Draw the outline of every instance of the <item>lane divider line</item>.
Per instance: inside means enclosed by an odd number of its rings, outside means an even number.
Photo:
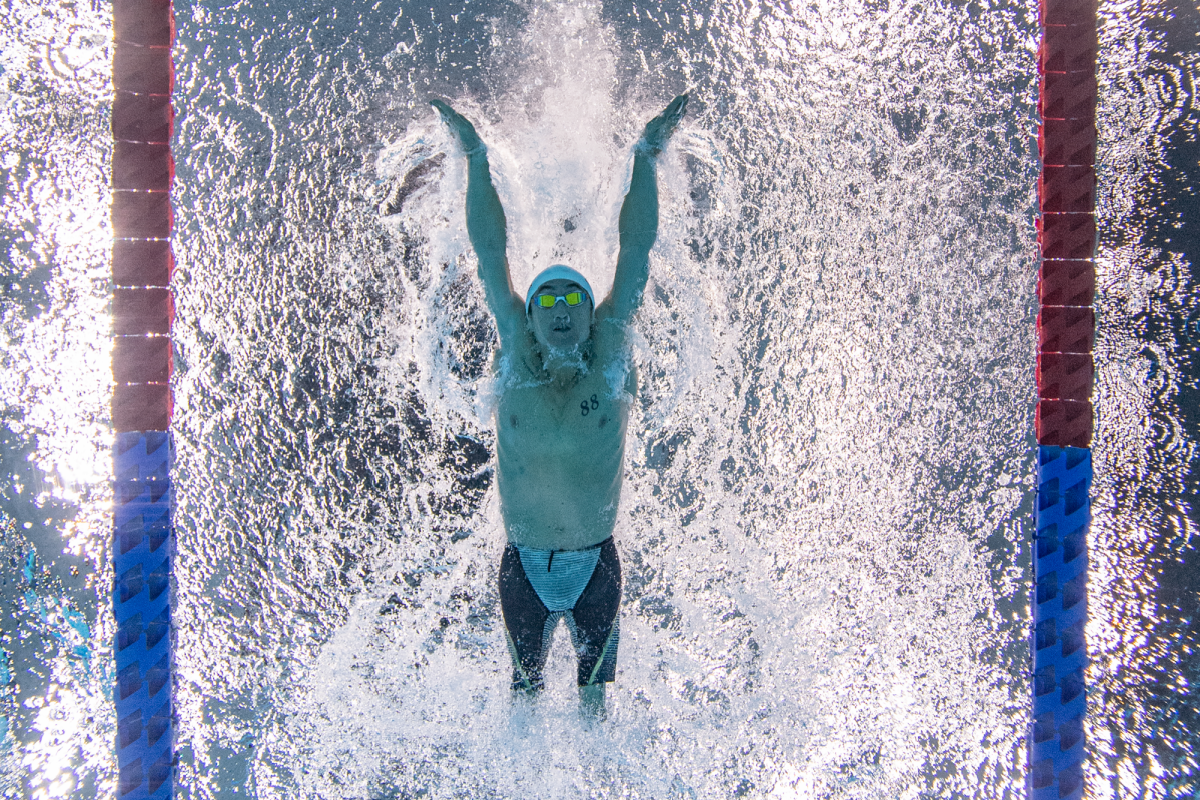
[[[116,750],[119,800],[162,800],[173,796],[176,759],[172,674],[171,575],[174,547],[171,472],[174,452],[170,434],[172,353],[170,334],[175,310],[171,291],[173,214],[171,204],[174,164],[170,147],[174,116],[171,100],[174,78],[170,49],[174,41],[174,16],[170,0],[114,0],[112,211],[114,241],[111,270],[113,331],[112,368],[115,387],[112,400],[114,493],[112,555],[114,570],[112,601],[116,623],[114,700],[117,714]]]
[[[1038,230],[1039,259],[1036,381],[1039,394],[1034,418],[1038,450],[1031,603],[1031,718],[1027,741],[1027,796],[1032,800],[1080,799],[1083,795],[1083,763],[1086,751],[1083,722],[1086,712],[1087,537],[1090,523],[1093,362],[1096,228],[1095,207],[1097,0],[1040,0],[1042,35],[1038,56],[1041,171],[1038,184],[1039,211]]]

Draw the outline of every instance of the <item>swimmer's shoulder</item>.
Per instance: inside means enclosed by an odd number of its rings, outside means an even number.
[[[610,365],[627,361],[629,357],[629,326],[627,321],[619,320],[610,315],[596,317],[592,330],[594,366],[604,370]]]
[[[510,347],[499,347],[494,351],[492,359],[492,371],[501,395],[505,394],[507,389],[526,387],[539,383],[540,373],[538,369],[534,350],[531,342],[510,343]]]
[[[616,323],[609,321],[602,326],[598,325],[593,334],[594,342],[590,374],[591,382],[598,384],[603,384],[606,395],[615,398],[624,394],[628,400],[636,395],[638,382],[636,364],[633,358],[625,326],[617,327]],[[607,336],[603,331],[608,327]]]
[[[615,356],[623,356],[626,349],[631,322],[631,318],[618,312],[610,295],[597,306],[593,319],[592,335],[597,353],[603,358],[610,359]]]

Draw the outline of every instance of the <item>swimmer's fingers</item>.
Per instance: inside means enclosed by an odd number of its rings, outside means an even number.
[[[465,149],[470,149],[481,142],[475,128],[471,122],[443,101],[438,99],[432,99],[431,104],[439,113],[444,122],[457,134]]]
[[[685,93],[676,97],[659,116],[672,132],[686,112],[688,100],[688,95]]]
[[[680,94],[662,112],[647,124],[640,144],[653,155],[658,155],[665,146],[670,137],[686,112],[688,98],[688,94]]]
[[[439,113],[444,122],[455,132],[464,151],[469,155],[484,150],[484,145],[472,123],[442,100],[433,99],[429,102]]]

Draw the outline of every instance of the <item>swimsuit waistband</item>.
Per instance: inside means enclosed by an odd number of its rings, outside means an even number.
[[[602,556],[614,558],[616,554],[610,538],[601,543],[583,550],[557,550],[533,549],[512,545],[507,557],[519,561],[522,570],[546,608],[553,612],[572,610],[591,579]]]
[[[515,550],[529,554],[543,554],[581,552],[587,552],[599,549],[612,542],[615,537],[609,536],[604,540],[594,545],[587,547],[573,550],[553,548],[549,549],[528,547],[510,542],[507,544],[507,548],[511,548]]]

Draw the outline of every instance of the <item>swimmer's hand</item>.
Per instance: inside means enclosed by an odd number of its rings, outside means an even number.
[[[444,121],[457,136],[465,154],[469,156],[486,151],[486,147],[478,135],[473,124],[443,101],[438,99],[434,99],[429,102],[439,113]]]
[[[686,111],[688,99],[687,94],[681,94],[670,103],[665,110],[649,122],[646,126],[637,147],[653,157],[659,155],[664,148]]]

